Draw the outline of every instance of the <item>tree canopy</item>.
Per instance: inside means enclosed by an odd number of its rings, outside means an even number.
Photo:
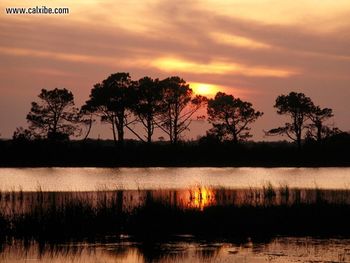
[[[124,127],[130,124],[128,117],[130,113],[128,110],[130,107],[131,102],[129,94],[132,83],[129,73],[120,72],[112,74],[100,83],[95,84],[90,93],[89,99],[82,108],[83,111],[97,114],[101,119],[102,122],[110,123],[112,127],[113,137],[114,141],[124,142]]]
[[[333,115],[333,110],[329,108],[321,108],[318,106],[313,106],[313,107],[309,115],[309,117],[312,123],[309,126],[309,128],[307,136],[316,140],[320,143],[324,138],[328,137],[333,134],[338,132],[337,128],[335,128],[331,129],[323,123],[335,115]]]
[[[193,94],[193,91],[186,82],[186,81],[177,76],[173,76],[165,79],[161,81],[162,93],[162,101],[161,108],[162,110],[159,116],[159,120],[157,124],[169,137],[171,143],[177,143],[180,138],[182,133],[187,130],[191,122],[191,119],[196,112],[202,107],[204,106],[207,101],[207,98],[203,96]]]
[[[146,139],[149,144],[152,140],[152,136],[156,127],[157,120],[164,109],[162,104],[163,100],[163,91],[159,79],[153,79],[149,77],[144,77],[135,82],[133,86],[133,102],[131,108],[134,113],[138,118],[139,122],[141,123],[144,128],[146,132]]]
[[[123,143],[126,129],[141,141],[151,143],[155,130],[159,129],[163,133],[159,138],[164,139],[164,134],[168,135],[170,143],[175,144],[180,141],[194,119],[203,119],[203,113],[200,113],[200,109],[207,105],[207,112],[208,120],[212,127],[207,133],[207,137],[217,142],[231,140],[235,143],[246,140],[252,136],[250,132],[252,123],[262,116],[262,112],[255,110],[251,103],[220,91],[211,99],[195,94],[188,83],[178,76],[168,77],[162,80],[144,77],[134,82],[126,71],[110,74],[104,81],[95,84],[91,90],[89,98],[79,110],[74,107],[74,95],[66,89],[41,90],[38,101],[32,102],[30,111],[26,117],[29,124],[29,129],[17,128],[12,138],[20,140],[35,140],[39,138],[45,138],[59,140],[69,139],[70,136],[86,131],[83,141],[86,140],[97,117],[103,122],[110,123],[114,141]],[[265,132],[268,135],[286,135],[300,147],[303,140],[320,142],[342,131],[327,122],[334,116],[332,108],[322,108],[314,104],[312,100],[303,93],[291,92],[289,94],[277,96],[274,106],[278,114],[288,116],[290,120],[283,125]]]
[[[210,99],[208,102],[208,106],[207,110],[209,121],[214,127],[208,132],[216,136],[221,140],[226,139],[232,140],[234,143],[238,143],[239,140],[244,140],[251,137],[249,124],[254,122],[264,114],[261,112],[257,111],[253,108],[251,103],[244,101],[231,95],[228,95],[222,92],[218,92],[214,99]]]
[[[304,131],[309,137],[314,138],[318,141],[322,140],[324,134],[329,134],[332,132],[329,127],[324,125],[324,121],[325,121],[333,116],[332,108],[320,108],[319,106],[315,106],[312,100],[303,93],[290,92],[288,95],[281,95],[277,97],[274,107],[277,108],[277,113],[281,115],[286,115],[290,117],[290,122],[285,123],[285,125],[277,128],[272,129],[267,132],[268,135],[282,135],[284,134],[297,143],[299,150],[301,147],[301,142],[303,137]],[[307,122],[311,120],[311,124]],[[333,129],[334,133],[337,129]]]
[[[40,101],[38,102],[32,102],[30,111],[27,116],[27,120],[30,124],[29,129],[37,136],[55,140],[64,139],[68,139],[69,136],[74,134],[78,130],[77,123],[79,118],[78,113],[78,109],[74,107],[74,97],[72,93],[66,89],[60,89],[56,88],[51,90],[42,89],[39,95]]]

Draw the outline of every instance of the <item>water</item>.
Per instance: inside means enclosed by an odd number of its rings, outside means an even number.
[[[15,241],[9,244],[3,246],[0,252],[0,261],[9,263],[20,262],[55,262],[59,263],[82,262],[102,262],[106,263],[113,262],[126,262],[130,263],[157,262],[161,263],[170,262],[240,262],[251,263],[274,262],[279,263],[298,262],[302,263],[319,262],[350,262],[350,239],[320,239],[307,237],[299,238],[277,238],[263,242],[248,240],[243,243],[223,241],[215,242],[204,240],[196,240],[191,236],[183,236],[171,241],[166,241],[159,243],[146,244],[134,241],[128,237],[122,239],[114,242],[78,243],[48,244],[44,245],[33,242],[26,244],[22,242]]]
[[[112,168],[0,168],[0,215],[7,220],[18,220],[23,215],[27,215],[34,220],[46,220],[46,215],[70,215],[64,212],[67,207],[82,217],[80,210],[74,210],[74,204],[79,209],[81,202],[92,211],[112,211],[117,208],[119,213],[129,213],[153,200],[153,202],[161,202],[170,208],[178,207],[187,211],[195,210],[201,214],[205,213],[207,207],[215,206],[228,208],[245,206],[262,207],[278,206],[291,207],[296,204],[301,205],[320,204],[325,206],[335,204],[346,209],[350,208],[350,168]],[[148,241],[124,234],[116,233],[87,241],[83,238],[73,242],[54,241],[54,237],[48,242],[44,239],[26,241],[9,237],[5,238],[1,235],[1,217],[0,220],[0,262],[135,262],[266,262],[286,263],[293,262],[350,262],[350,239],[338,237],[321,238],[305,236],[301,237],[282,237],[264,236],[264,241],[255,237],[230,235],[231,237],[216,235],[206,239],[186,233],[179,235],[172,234],[165,240]],[[338,224],[338,217],[330,218],[329,224]],[[105,222],[103,217],[100,222]]]
[[[4,191],[13,190],[34,191],[40,189],[44,191],[80,191],[111,190],[122,189],[126,190],[147,189],[184,189],[195,186],[236,189],[260,187],[269,183],[274,187],[278,187],[282,185],[287,185],[291,188],[332,189],[350,189],[350,168],[107,168],[0,168],[0,190]]]

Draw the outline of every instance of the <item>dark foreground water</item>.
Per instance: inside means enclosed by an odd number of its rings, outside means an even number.
[[[241,243],[225,241],[219,241],[197,240],[190,236],[181,236],[172,241],[156,242],[149,244],[133,241],[131,237],[124,237],[116,241],[92,243],[83,242],[79,243],[52,244],[40,245],[34,242],[28,243],[17,241],[1,246],[0,257],[0,262],[55,262],[59,263],[80,262],[103,262],[107,263],[112,262],[126,262],[130,263],[135,262],[238,262],[254,263],[267,262],[306,262],[310,263],[323,262],[350,262],[350,239],[320,239],[308,237],[297,238],[285,237],[275,238],[271,240],[263,242],[251,240],[247,240]]]

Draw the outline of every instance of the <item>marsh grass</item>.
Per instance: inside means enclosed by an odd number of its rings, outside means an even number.
[[[109,235],[130,234],[149,239],[155,236],[166,236],[187,233],[206,236],[273,235],[350,235],[350,190],[292,189],[285,185],[275,189],[270,183],[260,188],[254,188],[238,190],[222,189],[208,189],[197,187],[191,190],[131,190],[80,192],[45,192],[39,189],[35,192],[11,191],[0,191],[0,221],[1,237],[6,239],[12,237],[45,240],[85,238]]]

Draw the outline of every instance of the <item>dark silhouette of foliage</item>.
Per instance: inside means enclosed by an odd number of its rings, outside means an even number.
[[[37,167],[44,166],[65,167],[69,166],[80,167],[142,167],[177,166],[181,167],[220,166],[230,167],[235,166],[267,167],[284,166],[305,166],[309,167],[350,166],[350,133],[341,133],[330,137],[321,144],[306,141],[302,150],[297,150],[294,142],[281,141],[277,142],[257,142],[249,141],[236,144],[229,141],[220,142],[212,137],[206,137],[196,141],[181,141],[175,145],[164,141],[145,144],[136,140],[125,140],[123,147],[114,147],[114,140],[94,140],[88,139],[84,142],[72,140],[66,143],[54,144],[50,143],[45,140],[35,140],[28,143],[18,143],[14,141],[0,140],[0,167]]]
[[[323,109],[318,106],[314,106],[312,110],[309,115],[309,117],[312,123],[309,126],[307,137],[315,140],[318,142],[320,142],[327,138],[336,134],[340,132],[340,130],[336,128],[331,128],[323,123],[335,115],[333,115],[333,113],[332,109],[328,108],[323,108]]]
[[[185,80],[181,79],[180,77],[174,76],[165,79],[161,81],[161,84],[163,92],[162,111],[157,122],[158,127],[160,127],[165,133],[169,135],[170,142],[174,144],[178,142],[180,138],[182,133],[187,130],[191,122],[191,119],[193,116],[207,101],[206,97],[198,95],[194,96],[192,89],[188,85]]]
[[[163,94],[159,79],[153,79],[149,77],[144,77],[137,81],[133,87],[134,91],[134,103],[132,103],[131,107],[133,111],[138,118],[146,132],[145,138],[149,144],[152,140],[152,136],[156,127],[156,120],[161,114],[163,109],[162,104]]]
[[[81,107],[80,111],[74,107],[74,98],[72,93],[66,89],[42,90],[39,96],[41,102],[32,102],[32,108],[26,118],[30,124],[28,129],[18,128],[13,135],[13,141],[39,141],[38,139],[48,139],[58,141],[70,140],[68,136],[84,134],[83,139],[86,143],[96,117],[100,117],[101,121],[111,123],[114,143],[124,141],[124,130],[127,129],[141,141],[151,143],[154,132],[157,127],[169,136],[170,144],[176,144],[181,140],[183,132],[189,129],[189,125],[194,118],[205,118],[205,116],[196,116],[200,108],[207,104],[208,120],[213,126],[204,137],[197,140],[200,145],[215,147],[219,145],[226,145],[226,141],[232,140],[236,144],[251,137],[249,125],[255,121],[264,114],[255,110],[251,103],[221,92],[217,93],[214,99],[208,100],[205,96],[195,95],[186,81],[177,76],[169,77],[163,80],[144,77],[134,82],[128,73],[124,72],[112,74],[100,83],[95,84],[91,91],[89,100]],[[318,142],[331,141],[331,145],[342,132],[337,128],[330,126],[326,123],[333,115],[332,109],[315,106],[311,99],[302,93],[291,92],[287,95],[281,95],[277,97],[275,105],[278,114],[290,116],[291,120],[283,126],[267,131],[266,135],[286,135],[297,143],[299,150],[301,146],[301,141],[304,134],[307,147],[313,147]],[[145,132],[142,136],[138,134],[137,124],[142,127]],[[167,145],[162,134],[158,137],[161,145]],[[43,140],[34,143],[45,143]],[[239,144],[236,149],[241,149]]]
[[[59,89],[57,88],[53,90],[42,89],[38,97],[40,98],[40,102],[32,102],[32,106],[30,111],[27,116],[27,121],[30,123],[29,130],[37,136],[54,140],[64,140],[69,138],[69,136],[74,134],[78,129],[77,123],[79,118],[78,109],[74,107],[74,97],[72,93],[66,89]],[[19,132],[16,136],[20,134]]]
[[[209,134],[213,134],[221,140],[226,139],[234,140],[233,141],[236,145],[239,140],[244,140],[252,136],[249,133],[250,129],[249,124],[253,123],[253,122],[264,114],[261,112],[257,111],[253,108],[251,103],[243,101],[239,98],[235,98],[231,95],[226,94],[218,91],[214,99],[210,99],[208,102],[207,112],[208,114],[209,122],[212,123],[213,127],[209,132]]]
[[[281,115],[286,115],[291,118],[291,122],[287,123],[283,126],[269,130],[266,135],[287,135],[291,139],[297,143],[299,150],[301,147],[301,142],[302,138],[303,130],[308,128],[306,122],[310,117],[310,115],[314,109],[314,105],[311,99],[302,93],[291,92],[287,95],[281,95],[277,97],[274,107],[277,108],[277,113]]]
[[[34,132],[29,129],[24,129],[23,127],[19,127],[18,129],[17,127],[12,137],[13,141],[20,142],[26,142],[31,141],[37,139],[38,139],[38,135],[37,137]]]
[[[112,127],[113,137],[115,142],[118,140],[121,144],[124,140],[124,128],[126,127],[133,132],[129,125],[136,121],[129,121],[130,113],[129,109],[132,102],[130,94],[132,83],[129,73],[120,72],[122,73],[114,73],[100,83],[95,84],[91,91],[90,98],[82,108],[83,111],[97,114],[101,119],[102,122],[110,123]]]

